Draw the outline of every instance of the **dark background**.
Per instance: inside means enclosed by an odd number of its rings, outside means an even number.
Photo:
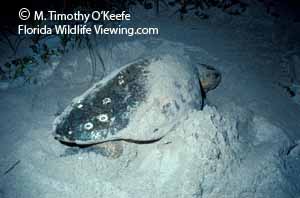
[[[87,7],[95,9],[103,9],[110,10],[112,6],[125,4],[129,2],[134,2],[141,3],[148,2],[152,3],[157,0],[105,0],[26,0],[24,1],[11,0],[3,2],[0,9],[1,9],[0,26],[13,26],[19,23],[18,15],[18,11],[23,7],[28,8],[31,10],[53,10],[67,12],[69,9],[80,6]],[[295,13],[297,16],[297,12],[300,16],[300,0],[254,0],[250,1],[248,0],[248,4],[252,2],[261,2],[261,6],[265,7],[267,13],[269,6],[284,7],[286,13]],[[242,0],[223,0],[224,3],[228,4],[232,3],[243,2]],[[164,2],[177,1],[178,4],[180,4],[180,0],[164,0]],[[188,2],[202,1],[200,0],[185,0]],[[274,14],[278,17],[283,15],[282,13],[278,14]],[[204,1],[211,1],[209,0],[201,0]]]

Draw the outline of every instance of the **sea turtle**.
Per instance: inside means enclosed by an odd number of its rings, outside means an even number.
[[[97,150],[101,146],[100,153],[113,158],[119,157],[123,151],[122,146],[122,142],[146,143],[154,142],[160,139],[172,130],[178,119],[183,114],[189,109],[200,109],[202,105],[201,87],[199,83],[199,76],[195,68],[176,57],[165,55],[165,56],[145,58],[136,61],[126,65],[115,71],[92,87],[79,97],[75,98],[69,106],[65,109],[63,113],[56,118],[54,124],[54,135],[56,139],[65,144],[83,147],[94,145],[98,145]]]

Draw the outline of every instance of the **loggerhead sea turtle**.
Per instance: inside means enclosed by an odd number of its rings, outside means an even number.
[[[201,108],[202,102],[201,88],[199,82],[199,77],[196,70],[192,67],[176,58],[169,55],[161,57],[144,58],[126,65],[115,71],[92,87],[79,97],[75,98],[69,106],[65,109],[63,113],[56,118],[54,124],[54,138],[67,145],[74,145],[82,147],[97,145],[97,149],[101,148],[99,153],[112,158],[118,158],[123,152],[122,142],[147,143],[154,142],[160,139],[170,131],[180,116],[185,113],[188,109],[195,108]]]

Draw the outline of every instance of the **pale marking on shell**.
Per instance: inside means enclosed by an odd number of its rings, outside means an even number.
[[[68,131],[68,133],[70,136],[73,132],[72,131]]]
[[[111,103],[111,99],[109,98],[104,98],[102,101],[103,105],[105,105]]]
[[[97,116],[97,119],[101,122],[107,122],[109,119],[107,114],[101,114]]]
[[[88,122],[84,124],[84,129],[89,130],[93,129],[94,125],[92,124],[94,123]]]
[[[110,126],[112,126],[115,120],[115,117],[112,117],[110,120]]]
[[[91,135],[94,139],[99,139],[97,138],[101,137],[101,133],[99,132],[95,132],[93,131]]]
[[[129,93],[124,99],[124,101],[127,101],[131,96]]]
[[[122,79],[121,78],[118,82],[120,86],[121,85],[125,83],[126,82]]]
[[[84,106],[82,104],[78,104],[77,107],[78,108],[80,109]]]

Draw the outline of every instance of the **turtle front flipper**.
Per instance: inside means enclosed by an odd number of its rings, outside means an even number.
[[[204,64],[200,64],[196,66],[199,74],[199,77],[202,88],[205,93],[214,89],[220,84],[221,80],[221,73],[217,69],[212,66]]]
[[[64,153],[59,156],[61,157],[65,157],[80,154],[87,153],[91,153],[99,154],[107,158],[112,159],[116,159],[120,157],[123,153],[123,146],[124,146],[122,141],[108,141],[110,142],[105,142],[97,144],[91,145],[87,145],[79,147],[80,146],[74,146],[66,148]]]
[[[120,157],[122,155],[123,151],[123,142],[121,141],[108,141],[110,142],[106,142],[94,145],[90,148],[93,148],[97,154],[98,153],[101,154],[101,155],[110,159],[116,159]]]

